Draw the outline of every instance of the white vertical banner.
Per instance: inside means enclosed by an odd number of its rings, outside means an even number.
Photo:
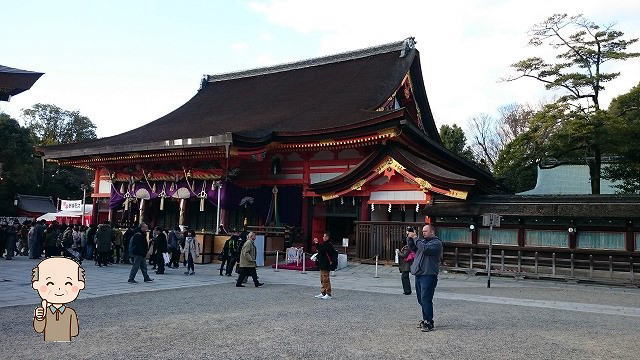
[[[264,262],[265,260],[264,256],[265,246],[265,235],[256,235],[256,240],[255,238],[254,243],[256,247],[257,252],[256,259],[256,264],[259,268],[260,267],[264,266]]]

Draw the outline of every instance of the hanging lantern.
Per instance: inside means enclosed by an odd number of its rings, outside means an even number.
[[[166,197],[162,196],[160,198],[160,210],[163,211],[164,209],[164,202],[165,198]]]
[[[388,208],[388,212],[391,213],[392,207],[392,206],[389,202]]]

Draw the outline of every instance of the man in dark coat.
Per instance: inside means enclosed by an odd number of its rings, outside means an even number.
[[[317,245],[317,255],[316,259],[317,265],[320,271],[321,289],[321,293],[315,296],[317,298],[328,300],[332,298],[332,292],[330,280],[330,271],[334,271],[337,267],[337,256],[338,254],[331,242],[330,235],[328,232],[324,232],[322,244]],[[318,239],[314,237],[314,243],[318,244]]]
[[[95,254],[95,237],[97,229],[96,225],[92,223],[87,231],[87,240],[86,245],[87,259],[97,259],[97,254]]]
[[[98,267],[107,266],[108,260],[110,256],[112,251],[112,247],[113,233],[111,227],[108,222],[99,225],[97,229],[95,237],[96,241],[96,247],[98,259]]]
[[[147,267],[145,259],[148,249],[148,244],[146,238],[146,232],[148,231],[148,227],[145,223],[141,223],[139,227],[135,229],[129,245],[129,252],[134,258],[128,281],[130,283],[137,283],[135,277],[139,269],[141,270],[145,282],[154,281],[149,276],[147,272]]]
[[[129,245],[132,237],[134,233],[134,226],[130,225],[123,235],[123,258],[122,262],[125,264],[131,264],[130,260],[131,256],[129,253]]]
[[[226,262],[226,270],[225,272],[226,276],[231,276],[232,272],[237,260],[236,254],[238,253],[239,243],[240,245],[240,239],[238,231],[234,229],[229,239],[225,242],[223,250],[220,259],[222,262],[219,270],[222,277],[225,267]]]
[[[165,270],[165,261],[163,255],[165,253],[168,251],[168,247],[166,235],[161,227],[156,227],[154,233],[155,236],[154,241],[154,254],[156,261],[157,269],[156,274],[164,274]]]
[[[170,260],[169,267],[177,268],[179,267],[180,249],[180,243],[182,239],[182,234],[178,226],[176,225],[173,230],[169,231],[168,242],[168,251],[171,257]]]

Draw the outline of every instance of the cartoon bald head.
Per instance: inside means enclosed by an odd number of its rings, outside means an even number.
[[[70,259],[62,257],[52,257],[42,261],[33,269],[32,282],[32,288],[38,292],[40,297],[49,304],[60,305],[69,303],[75,300],[78,296],[80,291],[85,288],[85,271],[79,264]]]

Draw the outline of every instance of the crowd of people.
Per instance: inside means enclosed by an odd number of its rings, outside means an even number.
[[[132,265],[128,282],[135,283],[136,272],[141,271],[145,282],[154,281],[147,273],[147,259],[158,275],[165,274],[166,267],[177,269],[183,254],[184,275],[195,275],[194,261],[202,252],[193,230],[182,231],[177,226],[168,231],[159,226],[154,229],[150,237],[146,236],[149,229],[145,223],[130,227],[125,231],[115,228],[108,223],[88,226],[59,224],[55,221],[49,224],[44,221],[20,223],[16,221],[10,224],[6,222],[0,223],[0,257],[10,260],[17,255],[28,256],[32,259],[38,259],[42,257],[63,256],[74,259],[80,263],[84,260],[93,260],[98,267],[121,263]],[[413,227],[407,227],[403,246],[398,252],[399,268],[404,295],[412,294],[409,273],[415,275],[415,288],[418,302],[422,310],[422,319],[418,326],[423,331],[434,330],[433,313],[433,297],[437,284],[442,245],[432,225],[427,224],[422,229],[421,237]],[[252,232],[238,232],[234,228],[219,257],[220,262],[219,275],[231,276],[234,269],[238,275],[236,286],[242,288],[250,276],[257,288],[265,284],[259,282],[256,269],[257,250],[254,242],[256,235]],[[320,271],[321,292],[315,298],[332,299],[330,272],[337,268],[337,252],[331,242],[329,232],[325,232],[322,243],[314,239],[317,252],[315,259]]]

